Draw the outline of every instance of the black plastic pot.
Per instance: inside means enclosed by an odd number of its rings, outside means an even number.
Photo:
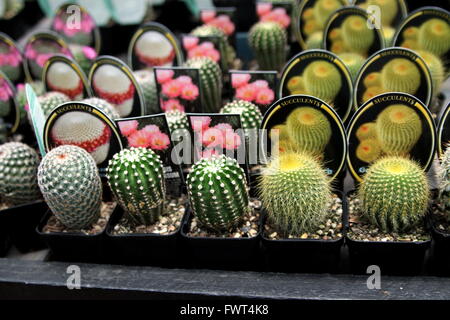
[[[11,243],[9,235],[7,231],[8,231],[9,220],[7,215],[5,215],[3,211],[0,211],[0,257],[4,257],[7,253],[11,246]]]
[[[35,231],[36,227],[48,209],[47,204],[43,201],[37,201],[27,204],[13,207],[0,211],[0,216],[3,217],[6,227],[6,233],[14,246],[22,253],[41,249],[45,248],[45,243],[41,241],[41,240]]]
[[[233,270],[261,270],[263,263],[260,247],[260,241],[262,214],[258,224],[259,228],[258,234],[254,237],[250,238],[225,238],[203,237],[193,237],[188,235],[193,215],[189,209],[182,224],[181,234],[182,242],[185,252],[184,260],[188,262],[188,267],[210,269]]]
[[[124,213],[123,209],[119,205],[111,217],[106,228],[107,244],[106,248],[107,256],[107,260],[109,263],[129,265],[154,265],[170,267],[176,266],[180,257],[178,249],[179,235],[181,227],[170,235],[162,235],[154,233],[145,233],[123,234],[117,235],[113,234],[114,228],[120,221]]]
[[[442,232],[436,228],[436,224],[433,218],[431,218],[431,231],[433,242],[433,250],[431,268],[431,273],[435,275],[446,276],[450,276],[450,234]]]
[[[269,271],[281,272],[330,273],[336,273],[340,272],[341,252],[344,242],[344,235],[341,239],[333,240],[298,239],[285,239],[275,240],[267,238],[263,232],[262,237],[262,245],[266,261],[266,265]],[[342,200],[342,220],[345,221],[347,213],[347,204],[341,192],[336,192]],[[264,219],[264,224],[267,222]],[[341,224],[344,226],[344,222]]]
[[[346,231],[346,244],[348,248],[350,267],[351,272],[355,274],[367,274],[367,268],[373,264],[379,267],[382,275],[418,275],[424,273],[426,269],[426,262],[427,252],[431,246],[431,240],[416,242],[389,241],[385,242],[377,241],[363,241],[351,239]],[[346,229],[350,228],[348,220],[346,222]],[[428,226],[424,218],[424,225]]]
[[[51,251],[50,260],[54,260],[68,262],[81,262],[100,263],[104,262],[104,240],[106,227],[102,232],[92,235],[87,235],[80,232],[53,232],[49,233],[43,232],[43,229],[52,215],[53,215],[49,209],[39,224],[36,230],[42,240],[47,244]],[[116,206],[112,214],[112,216],[117,209]]]

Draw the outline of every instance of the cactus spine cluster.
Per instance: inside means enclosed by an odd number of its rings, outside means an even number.
[[[216,230],[223,230],[231,228],[237,225],[241,219],[249,210],[249,199],[244,171],[235,160],[222,155],[218,156],[213,155],[212,157],[202,159],[194,165],[187,179],[187,188],[193,212],[198,219],[205,227]]]
[[[375,38],[374,30],[368,28],[365,18],[361,16],[355,15],[351,15],[345,19],[342,25],[342,39],[347,49],[351,52],[360,53],[358,54],[366,55],[369,49],[374,42]]]
[[[14,205],[18,205],[37,200],[41,198],[37,180],[37,173],[39,162],[39,158],[37,152],[30,147],[22,143],[16,142],[9,142],[0,146],[0,197],[2,201]]]
[[[405,155],[414,147],[421,135],[422,131],[422,125],[421,120],[415,110],[404,105],[398,104],[400,105],[392,105],[383,110],[379,115],[376,121],[377,136],[382,150],[389,155]]]
[[[163,210],[165,195],[165,183],[163,166],[159,156],[150,149],[140,148],[125,149],[113,156],[108,165],[107,172],[108,183],[117,201],[127,214],[130,222],[139,225],[150,225],[156,222]]]
[[[282,233],[293,235],[297,235],[305,232],[312,232],[323,222],[327,215],[327,206],[331,198],[330,185],[329,179],[320,165],[314,158],[306,154],[287,151],[271,161],[265,169],[259,182],[259,190],[261,199],[264,207],[267,211],[269,218]]]
[[[221,105],[222,91],[222,73],[219,65],[215,62],[208,58],[192,58],[187,61],[186,64],[188,67],[195,68],[199,68],[200,80],[200,84],[202,96],[203,106],[203,111],[213,113],[219,111]]]
[[[440,198],[443,204],[447,210],[450,210],[450,147],[447,147],[441,159],[440,168],[439,167],[438,177],[440,181],[439,189],[440,193]],[[450,218],[450,213],[448,215]]]
[[[227,114],[239,114],[240,116],[241,123],[247,137],[249,134],[251,129],[259,129],[263,117],[258,107],[254,104],[250,102],[242,100],[236,100],[227,104],[221,109],[220,113]]]
[[[363,213],[373,225],[377,226],[382,230],[386,232],[400,232],[408,230],[417,225],[422,221],[428,207],[429,195],[429,188],[426,176],[423,170],[418,164],[411,160],[401,157],[387,157],[376,161],[368,170],[358,190],[358,194],[359,198],[362,202],[362,207]]]
[[[177,130],[181,130],[188,129],[189,127],[188,119],[185,113],[178,110],[171,110],[173,111],[168,111],[165,113],[168,125],[171,132],[175,132]]]
[[[133,73],[138,83],[141,87],[144,96],[145,112],[146,115],[155,114],[160,112],[158,101],[156,82],[154,76],[153,71],[149,70],[140,70]]]
[[[278,23],[272,22],[259,22],[252,27],[249,33],[249,43],[254,53],[261,70],[281,70],[286,60],[286,55],[287,37],[286,32]]]
[[[450,48],[450,28],[449,24],[445,21],[438,18],[434,18],[430,19],[421,25],[418,32],[418,44],[420,49],[428,51],[438,56],[443,56]]]
[[[98,169],[94,160],[87,151],[79,147],[70,145],[63,145],[52,150],[43,158],[38,170],[38,181],[40,189],[49,207],[55,216],[62,224],[71,229],[82,229],[90,226],[99,219],[102,197],[102,184],[98,173]]]
[[[331,137],[331,127],[330,123],[324,114],[320,110],[310,107],[300,107],[292,111],[287,118],[287,130],[290,139],[298,149],[298,150],[306,152],[313,155],[320,156],[323,154],[325,148]]]
[[[106,100],[95,97],[91,98],[90,98],[82,100],[82,102],[92,105],[96,107],[102,111],[112,120],[114,120],[120,118],[120,116],[115,107],[108,102]]]
[[[46,118],[48,117],[53,110],[54,109],[58,106],[62,104],[70,101],[70,98],[66,95],[62,93],[54,91],[50,91],[38,97],[38,101],[40,104],[45,117]]]
[[[323,100],[328,103],[332,103],[339,92],[342,85],[341,75],[336,67],[331,63],[327,61],[323,60],[311,62],[305,69],[303,75],[305,88],[307,93],[319,98]]]
[[[421,75],[418,68],[414,63],[407,59],[403,58],[395,58],[390,61],[382,68],[381,75],[381,82],[385,90],[389,92],[394,92],[398,91],[411,94],[415,94],[420,85],[421,79]]]

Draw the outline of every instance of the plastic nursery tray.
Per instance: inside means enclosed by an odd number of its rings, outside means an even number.
[[[367,267],[373,265],[379,266],[383,275],[418,275],[424,273],[426,269],[426,261],[427,253],[431,246],[431,240],[414,242],[392,241],[383,242],[381,241],[368,241],[354,240],[348,237],[348,231],[346,233],[346,244],[348,248],[350,265],[351,272],[355,274],[367,274]],[[430,229],[426,219],[424,219],[424,224],[427,229]],[[347,230],[350,230],[349,222],[347,219],[346,224]],[[347,197],[353,193],[354,191],[347,193]]]
[[[44,201],[36,201],[31,203],[13,207],[0,211],[0,215],[2,218],[2,224],[5,223],[6,233],[14,246],[22,253],[45,248],[45,244],[38,236],[35,231],[35,229],[44,215],[48,208]]]
[[[436,228],[436,224],[435,220],[431,215],[430,219],[431,231],[433,242],[433,251],[431,267],[431,272],[436,275],[449,276],[450,274],[450,234],[442,232]]]
[[[154,233],[135,233],[115,235],[113,233],[114,228],[120,221],[124,213],[123,209],[118,205],[115,211],[108,222],[106,229],[106,244],[107,260],[109,263],[122,264],[145,265],[154,265],[170,267],[176,266],[180,258],[179,241],[179,237],[181,226],[173,233],[166,235],[162,235]]]
[[[278,272],[335,273],[340,272],[341,252],[344,242],[344,236],[337,240],[293,239],[283,239],[275,240],[267,238],[263,231],[262,238],[262,246],[268,270]],[[334,191],[342,201],[342,225],[345,226],[344,222],[347,217],[347,203],[343,196],[343,192]],[[267,220],[264,219],[263,227]]]
[[[260,250],[260,240],[262,216],[262,210],[258,224],[258,232],[256,236],[249,238],[228,238],[206,237],[194,237],[188,235],[193,215],[190,209],[189,209],[183,222],[181,233],[182,244],[185,249],[185,261],[187,261],[189,267],[198,268],[226,270],[261,270],[263,263]]]
[[[47,244],[51,251],[51,259],[54,260],[72,262],[83,262],[102,263],[104,260],[104,240],[106,227],[102,232],[91,235],[87,235],[80,232],[53,232],[49,233],[43,232],[43,229],[52,215],[52,211],[48,210],[36,229],[37,232],[42,240]],[[118,205],[116,207],[111,215],[112,216],[117,209]]]

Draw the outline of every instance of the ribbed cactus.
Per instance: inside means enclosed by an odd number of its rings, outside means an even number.
[[[450,217],[450,160],[450,147],[447,147],[441,159],[441,160],[438,172],[438,177],[440,182],[439,186],[440,196],[442,203],[446,208],[448,212],[448,216]]]
[[[438,56],[442,56],[446,54],[450,48],[450,27],[447,21],[437,18],[432,18],[427,21],[420,26],[418,34],[418,43],[421,49],[428,51]]]
[[[357,53],[341,53],[340,55],[339,53],[339,58],[343,61],[350,73],[351,77],[353,81],[355,80],[361,68],[365,61],[365,58],[361,55]]]
[[[254,53],[260,69],[263,70],[281,70],[286,60],[286,55],[287,37],[286,32],[278,23],[272,22],[259,22],[252,27],[249,33],[249,43]]]
[[[278,140],[289,140],[289,135],[288,131],[287,126],[286,124],[279,124],[272,127],[269,133],[269,137],[272,139],[275,139],[275,135],[279,136],[278,137]]]
[[[311,95],[323,100],[328,103],[332,103],[341,88],[342,84],[341,76],[337,68],[331,63],[324,60],[321,60],[310,63],[305,69],[303,75],[306,92]]]
[[[314,158],[306,154],[286,151],[270,162],[267,167],[263,169],[262,175],[259,182],[259,193],[264,207],[267,211],[269,219],[280,231],[285,234],[298,235],[304,232],[314,232],[318,226],[326,220],[327,212],[327,206],[331,198],[329,179],[320,165]]]
[[[51,150],[42,160],[38,172],[38,181],[40,189],[49,207],[57,219],[68,228],[73,229],[78,229],[87,228],[99,219],[102,196],[102,184],[98,173],[98,169],[94,160],[84,149],[76,146],[64,145]]]
[[[342,5],[339,0],[317,0],[313,8],[314,18],[315,20],[321,28],[324,28],[327,21],[330,16],[335,10],[339,9]]]
[[[37,200],[41,198],[41,196],[37,182],[37,173],[39,162],[39,157],[36,151],[30,147],[22,143],[16,142],[11,142],[0,145],[0,199],[5,202],[14,205],[18,205]]]
[[[106,100],[95,97],[91,98],[90,98],[82,100],[82,102],[89,104],[95,107],[96,107],[102,111],[112,120],[114,120],[120,118],[120,116],[115,107],[108,102]]]
[[[380,145],[377,139],[371,138],[370,138],[362,141],[361,141],[356,150],[356,157],[362,161],[369,163],[370,163],[376,160],[381,156],[382,152]]]
[[[425,62],[430,72],[431,78],[432,79],[433,93],[434,95],[438,95],[440,91],[441,86],[445,78],[445,74],[446,74],[444,65],[441,59],[437,56],[427,51],[421,50],[416,50],[415,52],[420,55]]]
[[[363,103],[369,100],[378,95],[387,92],[380,86],[371,86],[366,89],[363,94],[361,103]]]
[[[54,109],[58,106],[62,104],[70,101],[70,98],[66,95],[62,93],[54,91],[50,91],[38,97],[38,100],[40,104],[45,117],[47,118],[53,110]]]
[[[368,170],[358,190],[358,196],[362,203],[362,207],[363,213],[373,225],[377,226],[383,231],[387,232],[391,231],[396,232],[407,231],[421,223],[428,207],[429,195],[429,188],[426,176],[422,168],[415,162],[406,158],[400,157],[387,157],[376,161]]]
[[[299,150],[304,151],[313,155],[321,156],[331,137],[331,127],[330,123],[324,114],[320,110],[310,107],[300,107],[291,112],[288,116],[287,121],[287,128],[289,137]]]
[[[145,115],[155,114],[160,112],[156,83],[154,75],[154,71],[148,70],[140,70],[133,73],[137,81],[141,87],[144,96],[145,110]]]
[[[182,129],[184,130],[189,128],[189,124],[188,119],[185,113],[178,110],[173,110],[165,113],[167,121],[169,128],[172,133],[177,130]]]
[[[187,188],[192,208],[193,213],[205,227],[217,230],[224,230],[235,226],[249,210],[249,199],[244,171],[238,164],[236,160],[229,158],[224,155],[216,156],[214,155],[209,158],[204,158],[197,162],[193,167],[187,178]]]
[[[263,117],[258,107],[254,104],[250,102],[242,100],[236,100],[227,104],[221,109],[220,113],[225,114],[239,114],[242,126],[245,132],[245,135],[248,136],[251,129],[259,129]]]
[[[364,123],[357,129],[356,134],[356,136],[360,142],[361,141],[368,139],[377,139],[376,124],[375,122],[366,122],[368,123]]]
[[[186,63],[187,66],[193,68],[198,68],[200,76],[200,83],[203,105],[203,111],[206,112],[214,113],[219,111],[221,105],[222,91],[222,73],[220,68],[218,64],[208,58],[192,58],[194,59],[189,59]]]
[[[347,49],[350,52],[358,53],[363,55],[367,55],[369,49],[372,45],[375,39],[375,34],[374,30],[368,28],[366,20],[364,17],[356,15],[351,15],[345,19],[342,25],[342,38]]]
[[[381,75],[381,82],[384,89],[389,92],[402,92],[411,94],[415,94],[420,85],[421,81],[421,75],[418,68],[414,63],[407,59],[403,58],[395,58],[390,61],[382,68]]]
[[[166,190],[165,189],[164,168],[159,156],[150,149],[140,148],[125,149],[113,156],[109,163],[107,170],[108,183],[117,201],[127,214],[130,222],[139,225],[150,225],[156,222],[163,210]]]
[[[392,105],[383,110],[377,117],[376,122],[377,136],[382,150],[389,155],[404,155],[408,154],[420,138],[422,131],[422,125],[421,120],[416,111],[411,108],[400,104]]]

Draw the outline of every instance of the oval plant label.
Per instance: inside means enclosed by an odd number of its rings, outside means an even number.
[[[299,53],[288,62],[282,72],[279,87],[279,96],[283,97],[296,94],[302,94],[314,96],[328,103],[338,114],[341,119],[345,122],[350,114],[352,107],[352,81],[348,70],[340,59],[335,55],[327,51],[318,49],[314,50],[309,50]]]
[[[386,155],[398,155],[408,157],[416,161],[427,171],[430,167],[434,157],[436,141],[435,125],[431,114],[427,107],[414,96],[403,93],[385,93],[368,101],[356,111],[347,128],[348,144],[349,151],[347,161],[348,168],[354,179],[358,182],[362,181],[362,177],[366,172],[371,163]]]
[[[291,151],[294,152],[306,152],[321,160],[327,174],[334,180],[341,173],[344,167],[347,152],[346,135],[342,121],[334,109],[323,101],[317,98],[306,95],[293,95],[281,99],[275,102],[265,114],[262,123],[261,129],[266,130],[263,134],[264,136],[261,140],[262,150],[268,152],[267,156],[275,156],[279,153]]]

